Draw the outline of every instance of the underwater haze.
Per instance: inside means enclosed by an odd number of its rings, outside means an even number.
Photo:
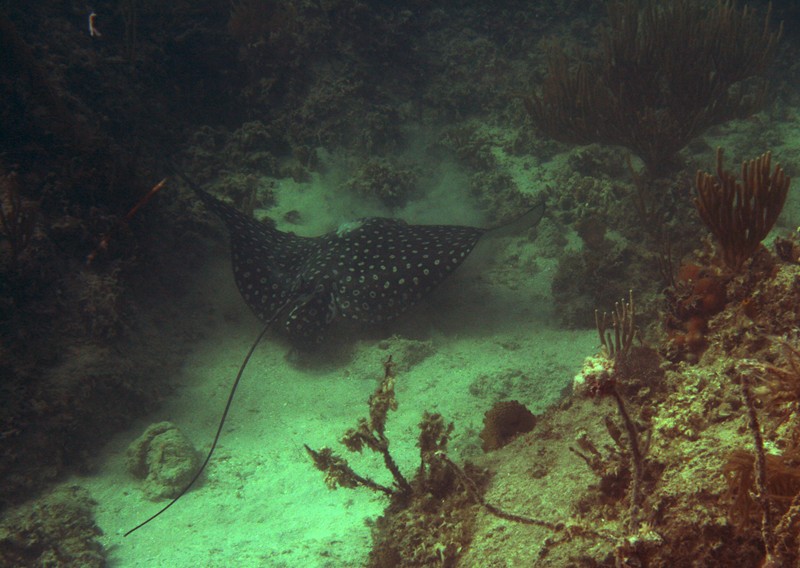
[[[328,0],[251,0],[40,2],[0,5],[0,553],[1,566],[224,567],[796,566],[800,559],[800,201],[794,180],[800,169],[800,11],[794,3],[677,0],[452,2]]]

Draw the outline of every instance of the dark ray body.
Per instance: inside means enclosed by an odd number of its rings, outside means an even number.
[[[308,238],[280,231],[243,214],[231,206],[200,190],[196,190],[206,205],[223,220],[231,236],[233,270],[238,288],[248,305],[262,321],[267,321],[286,305],[280,324],[293,341],[306,344],[318,342],[336,317],[368,323],[378,323],[390,321],[415,304],[438,285],[466,258],[486,229],[451,225],[410,225],[398,220],[385,218],[367,218],[343,225],[338,230],[318,237]]]

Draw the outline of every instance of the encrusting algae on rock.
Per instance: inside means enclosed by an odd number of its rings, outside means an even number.
[[[136,478],[143,480],[142,489],[151,500],[170,499],[177,497],[192,479],[200,464],[200,457],[191,442],[182,431],[170,422],[161,422],[152,425],[136,440],[127,448],[126,455],[128,472]]]

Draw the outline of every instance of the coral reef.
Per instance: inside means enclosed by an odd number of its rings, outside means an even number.
[[[520,434],[513,446],[496,450],[477,462],[494,474],[474,500],[484,505],[470,510],[475,516],[470,543],[457,565],[489,565],[496,556],[538,566],[738,565],[795,565],[798,517],[797,415],[800,357],[797,345],[797,283],[800,271],[795,255],[777,252],[795,249],[796,234],[775,241],[776,253],[762,248],[734,275],[714,250],[699,251],[677,279],[689,283],[704,278],[702,270],[728,271],[723,279],[715,280],[714,288],[691,288],[696,300],[683,299],[683,309],[704,302],[703,291],[712,290],[719,297],[705,299],[704,347],[688,362],[670,360],[664,347],[674,340],[669,334],[654,334],[655,345],[641,344],[638,309],[630,296],[607,314],[595,313],[602,353],[588,358],[574,385],[573,393],[558,407],[537,418],[532,433]],[[515,514],[493,514],[489,502],[514,503]],[[408,527],[394,538],[403,542],[414,534]],[[576,474],[582,461],[588,476]],[[505,534],[501,548],[495,543],[498,534]],[[389,508],[387,515],[402,514]]]
[[[383,158],[373,158],[364,162],[349,181],[345,185],[346,189],[368,199],[375,199],[391,210],[402,207],[410,200],[419,194],[418,181],[418,175],[413,168],[404,167],[396,161]]]
[[[552,2],[462,3],[244,0],[189,3],[127,2],[97,6],[102,39],[85,33],[83,3],[4,3],[0,13],[0,303],[0,506],[20,503],[71,472],[87,471],[103,442],[162,401],[186,350],[210,320],[207,297],[193,293],[197,271],[218,233],[178,191],[164,192],[133,219],[125,215],[174,161],[248,214],[272,206],[280,180],[317,181],[334,155],[349,165],[352,189],[396,209],[415,196],[431,161],[456,161],[462,185],[494,223],[545,191],[550,216],[539,230],[548,243],[531,254],[554,258],[554,322],[590,328],[595,306],[609,306],[635,288],[641,345],[624,323],[624,310],[596,320],[605,350],[588,358],[572,393],[508,446],[470,457],[477,465],[458,466],[445,452],[452,428],[437,414],[422,415],[418,471],[405,474],[390,458],[385,416],[396,403],[387,365],[384,388],[370,401],[374,411],[345,436],[350,449],[374,448],[392,473],[388,484],[360,476],[329,449],[315,453],[331,484],[370,487],[388,496],[389,508],[376,525],[373,565],[578,566],[796,564],[800,239],[797,233],[764,240],[779,209],[774,199],[763,224],[735,243],[743,228],[708,223],[716,241],[701,241],[691,179],[719,144],[738,160],[770,147],[796,176],[797,24],[781,36],[780,19],[798,18],[798,7],[781,4],[758,13],[730,2]],[[103,564],[86,497],[74,491],[7,512],[0,533],[0,563],[11,565]],[[500,367],[473,380],[469,391],[494,401],[517,397],[517,385],[537,380],[530,371]],[[736,185],[719,164],[717,176],[699,178],[705,210],[722,209]],[[379,345],[410,367],[433,353],[432,344],[392,338]],[[532,79],[547,75],[539,94],[521,103]],[[566,46],[547,57],[545,36],[552,33]],[[601,144],[620,144],[642,159],[642,165]],[[148,444],[165,453],[172,445],[150,432]],[[570,150],[555,140],[600,143]],[[146,467],[143,442],[136,450],[138,472]],[[768,86],[762,78],[774,62],[780,66]],[[778,98],[767,113],[751,115],[769,99]],[[767,157],[752,165],[773,174]],[[547,139],[523,123],[530,116]],[[776,175],[777,196],[789,190]],[[609,5],[607,25],[597,24]]]
[[[0,236],[4,237],[10,247],[11,261],[16,266],[20,255],[28,245],[33,237],[39,205],[37,202],[23,201],[20,192],[18,175],[13,172],[9,174],[0,174]]]
[[[558,455],[566,449],[587,465],[597,481],[564,482],[576,493],[560,505],[562,523],[594,528],[603,519],[604,531],[565,540],[559,530],[531,527],[526,537],[506,543],[506,552],[542,566],[581,565],[761,565],[765,562],[788,567],[796,562],[797,491],[797,420],[792,410],[798,403],[797,310],[786,302],[797,301],[798,264],[791,254],[782,256],[762,248],[734,275],[713,250],[699,252],[681,278],[705,278],[696,266],[727,275],[714,283],[719,297],[707,300],[708,315],[703,348],[688,362],[672,362],[663,355],[672,337],[656,334],[656,345],[637,346],[631,317],[637,311],[621,302],[610,317],[596,316],[604,352],[589,359],[575,381],[574,393],[561,407],[538,418],[534,432],[520,437],[512,452],[497,449],[492,459],[494,476],[484,498],[523,499],[515,503],[528,515],[537,510],[537,501],[520,496],[533,492],[540,477],[551,486],[559,476],[575,468]],[[494,549],[488,541],[498,522],[478,519],[472,544],[463,562],[474,566],[488,561]],[[518,463],[534,456],[538,461],[533,483]],[[797,236],[791,235],[776,242],[776,249],[791,250]],[[522,545],[547,537],[546,544],[523,554]],[[606,400],[613,401],[621,420],[614,420]],[[694,304],[703,304],[702,290],[696,287]]]
[[[774,225],[784,205],[791,181],[778,165],[773,172],[770,167],[770,154],[766,153],[757,159],[742,163],[742,181],[723,169],[721,147],[717,152],[717,177],[698,172],[696,183],[699,197],[694,200],[699,214],[714,236],[717,246],[707,254],[705,267],[690,261],[681,266],[666,292],[668,317],[666,323],[670,336],[665,355],[670,359],[695,361],[708,345],[706,338],[710,318],[722,311],[728,301],[738,301],[745,316],[755,318],[758,314],[757,301],[751,296],[755,274],[775,272],[777,268],[774,261],[761,244]],[[745,262],[749,262],[753,269],[744,279],[741,274]],[[782,246],[791,251],[790,241],[784,240]],[[740,285],[733,284],[737,277]]]
[[[101,568],[106,566],[106,552],[97,539],[101,532],[93,520],[94,503],[86,491],[78,487],[63,487],[32,502],[8,511],[0,523],[0,563],[5,566],[12,566],[20,568],[50,566],[79,566],[89,568]]]
[[[557,175],[554,184],[546,189],[551,213],[568,235],[572,230],[580,243],[580,248],[569,247],[557,254],[558,266],[551,288],[561,322],[570,327],[591,327],[591,315],[596,305],[611,305],[631,288],[642,291],[642,312],[656,312],[649,299],[650,295],[666,283],[660,264],[664,249],[677,256],[694,247],[687,244],[698,237],[700,230],[687,220],[697,215],[692,205],[685,197],[686,185],[679,174],[644,186],[631,177],[622,158],[595,145],[570,151],[569,160],[578,170],[567,169]],[[658,198],[650,200],[652,194]]]
[[[555,48],[550,55],[548,71],[541,92],[526,100],[526,106],[536,125],[550,136],[572,143],[600,142],[625,146],[641,158],[651,173],[662,173],[674,166],[676,153],[710,126],[752,113],[763,101],[763,95],[753,96],[746,86],[747,80],[762,76],[774,57],[781,30],[772,33],[768,28],[769,14],[762,20],[747,8],[738,8],[730,2],[718,2],[709,9],[689,0],[678,0],[666,6],[654,1],[646,2],[641,9],[637,1],[613,2],[609,4],[609,27],[602,35],[597,57],[593,59],[586,55],[575,65],[562,49]]]
[[[725,278],[713,270],[708,269],[688,261],[679,269],[672,286],[665,290],[667,311],[665,326],[670,336],[665,348],[665,356],[672,361],[684,360],[695,362],[708,345],[706,337],[709,319],[719,313],[725,307]]]

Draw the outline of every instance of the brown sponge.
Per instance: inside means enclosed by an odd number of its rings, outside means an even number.
[[[515,400],[498,402],[484,414],[484,428],[480,435],[483,442],[482,447],[485,452],[501,448],[512,441],[519,434],[531,431],[535,426],[536,418],[524,405]]]

